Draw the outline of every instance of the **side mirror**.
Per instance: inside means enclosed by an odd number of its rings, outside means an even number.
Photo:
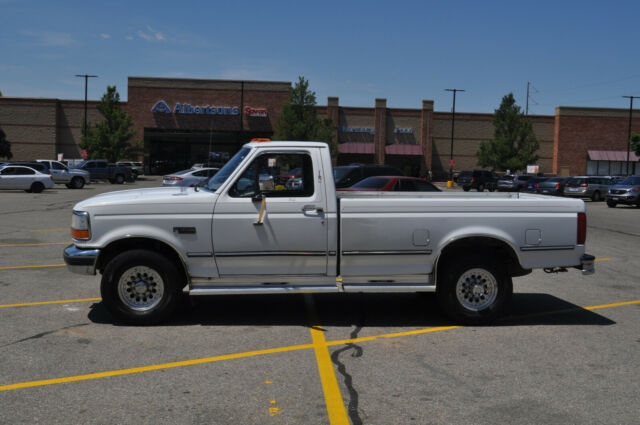
[[[260,192],[269,192],[274,190],[275,188],[274,180],[272,175],[266,174],[260,174],[259,177],[259,186]]]

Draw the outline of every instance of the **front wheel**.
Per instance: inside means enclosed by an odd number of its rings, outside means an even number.
[[[43,184],[39,182],[34,182],[31,186],[30,191],[34,193],[41,193],[45,188]]]
[[[463,190],[466,192],[468,192],[470,189],[470,187],[468,186],[463,186]]]
[[[479,192],[483,192],[485,188],[484,184],[479,184],[477,187],[477,191]]]
[[[607,206],[611,208],[615,208],[617,206],[617,202],[612,201],[608,200],[606,202]]]
[[[70,187],[74,189],[81,189],[84,187],[85,183],[84,179],[80,177],[73,177],[72,181],[71,179]]]
[[[477,325],[489,323],[500,315],[511,297],[513,292],[512,281],[504,266],[496,263],[490,256],[472,256],[460,261],[451,261],[444,264],[438,280],[436,294],[440,307],[450,318],[459,323],[471,325]]]
[[[101,295],[107,309],[118,321],[135,325],[148,325],[155,324],[167,319],[176,308],[184,281],[175,264],[161,254],[146,250],[130,250],[119,254],[108,263],[101,281]]]
[[[125,180],[124,176],[121,174],[119,174],[115,176],[114,182],[117,184],[123,184]]]

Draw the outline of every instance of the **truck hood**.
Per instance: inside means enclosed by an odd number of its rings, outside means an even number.
[[[207,190],[182,187],[160,187],[128,190],[103,193],[80,202],[73,207],[75,211],[86,211],[93,215],[147,214],[173,214],[184,213],[188,214],[211,213],[218,195]]]

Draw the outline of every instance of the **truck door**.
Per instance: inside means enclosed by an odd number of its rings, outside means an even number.
[[[327,227],[325,215],[326,207],[324,184],[321,177],[319,149],[279,149],[259,153],[232,184],[220,196],[215,207],[212,232],[215,258],[220,276],[256,275],[327,275]],[[301,168],[293,175],[291,170]]]

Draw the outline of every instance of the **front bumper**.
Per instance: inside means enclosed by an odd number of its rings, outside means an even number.
[[[100,249],[81,249],[72,244],[68,246],[64,249],[63,257],[68,269],[73,273],[91,275],[96,275],[96,265],[98,257],[100,253]]]
[[[605,200],[623,204],[629,204],[627,205],[638,204],[640,201],[640,197],[637,195],[631,195],[627,193],[623,194],[611,194],[607,193]]]

